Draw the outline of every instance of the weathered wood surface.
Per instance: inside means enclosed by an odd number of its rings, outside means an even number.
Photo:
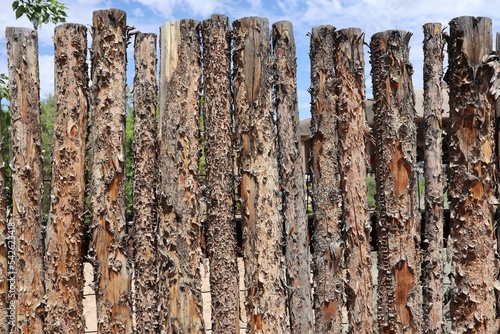
[[[495,241],[492,211],[495,200],[494,131],[494,97],[489,93],[490,81],[490,70],[484,59],[492,52],[492,23],[490,18],[463,16],[450,21],[449,64],[450,113],[450,142],[449,193],[451,212],[451,234],[448,249],[452,265],[452,286],[450,307],[452,330],[458,333],[493,333],[498,330],[495,318],[495,304],[494,287],[495,283],[494,250]]]
[[[156,117],[157,95],[157,59],[156,55],[157,35],[153,34],[138,33],[135,38],[134,48],[135,70],[133,97],[134,114],[133,159],[134,172],[133,177],[133,209],[134,213],[133,236],[134,280],[135,284],[134,301],[136,325],[136,333],[159,333],[158,297],[157,238],[157,215],[156,188],[158,175],[157,156],[157,126]]]
[[[336,78],[337,112],[338,154],[340,178],[340,191],[342,192],[344,237],[345,242],[346,276],[345,289],[349,329],[349,333],[374,333],[373,304],[372,263],[370,253],[370,222],[368,211],[366,180],[366,139],[368,132],[365,111],[365,94],[364,57],[363,49],[364,35],[359,28],[337,30],[334,34],[334,48],[333,55]]]
[[[205,330],[202,316],[201,283],[199,267],[201,259],[200,236],[200,225],[198,171],[199,154],[201,150],[199,128],[200,99],[201,87],[200,40],[199,36],[200,22],[192,20],[169,21],[160,28],[160,49],[161,57],[160,72],[159,165],[160,184],[159,195],[159,225],[158,232],[160,308],[160,331],[167,333],[200,333]]]
[[[46,330],[51,333],[83,333],[85,328],[83,313],[83,290],[84,286],[83,265],[84,258],[83,247],[84,212],[86,147],[88,110],[87,30],[84,25],[64,24],[56,27],[54,36],[55,54],[55,101],[52,161],[51,200],[49,219],[47,223],[45,260],[46,266]]]
[[[15,310],[14,320],[9,315],[9,321],[14,326],[10,329],[15,333],[43,333],[45,311],[44,296],[45,292],[44,283],[44,277],[42,227],[42,177],[41,132],[39,94],[38,36],[36,31],[25,28],[15,28],[7,27],[6,33],[9,73],[9,94],[11,121],[10,130],[10,162],[12,174],[12,217],[10,223],[15,231],[15,239],[11,249],[10,238],[8,244],[9,250],[14,249],[12,261],[7,270],[14,274],[9,275],[9,283],[15,285],[8,290],[14,292],[9,297]]]
[[[279,181],[277,155],[276,129],[272,112],[269,22],[266,18],[248,17],[233,21],[233,34],[234,38],[233,49],[233,90],[238,163],[240,176],[241,211],[243,230],[243,253],[245,269],[247,332],[256,333],[283,333],[287,331],[288,323],[286,308],[282,251],[282,219],[280,213]]]
[[[416,142],[415,101],[411,76],[413,70],[409,60],[409,41],[412,33],[399,30],[391,30],[374,34],[370,42],[374,101],[374,112],[376,151],[377,204],[376,209],[378,221],[377,229],[378,245],[378,300],[377,311],[380,333],[418,333],[421,329],[422,314],[420,296],[420,215],[418,210],[416,188]]]
[[[91,210],[92,240],[91,251],[95,274],[95,285],[97,304],[98,330],[101,333],[132,333],[131,280],[130,258],[128,251],[127,224],[125,218],[125,124],[126,100],[126,13],[119,9],[94,11],[93,16],[92,68],[91,107],[92,118],[91,131],[91,157],[92,161],[91,186]]]
[[[342,203],[339,186],[337,126],[337,96],[335,90],[335,82],[333,56],[333,35],[335,30],[333,26],[326,25],[313,28],[311,36],[311,103],[312,160],[314,216],[314,221],[312,241],[313,247],[313,266],[315,327],[315,333],[342,333],[342,309],[344,305],[344,251],[345,247],[340,226],[340,212]]]
[[[425,201],[425,217],[423,226],[422,255],[422,283],[423,305],[423,328],[426,333],[442,333],[443,329],[443,268],[443,183],[444,177],[442,164],[443,126],[442,128],[443,94],[442,88],[444,49],[445,42],[442,25],[438,23],[428,23],[423,26],[424,36],[424,64],[423,68],[424,80],[424,138],[425,142],[424,153]]]
[[[212,331],[216,333],[239,333],[240,328],[238,273],[236,247],[236,223],[234,217],[234,160],[232,136],[232,118],[230,68],[230,50],[231,34],[228,17],[221,15],[213,15],[210,19],[203,21],[202,26],[204,81],[204,103],[203,107],[205,128],[206,176],[207,196],[208,200],[207,239],[208,256],[210,261],[210,285],[212,313]]]
[[[298,103],[297,99],[296,54],[295,40],[292,23],[288,21],[281,21],[273,24],[272,29],[272,41],[274,60],[274,96],[276,107],[279,150],[279,160],[280,184],[282,192],[284,228],[285,232],[285,256],[287,287],[287,305],[290,318],[290,333],[313,333],[313,314],[311,294],[310,271],[309,260],[310,256],[308,236],[308,219],[306,211],[304,172],[302,164]]]

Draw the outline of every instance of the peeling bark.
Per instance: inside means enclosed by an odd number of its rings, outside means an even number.
[[[280,214],[281,203],[279,195],[279,184],[277,154],[276,129],[272,113],[269,23],[267,19],[258,17],[247,17],[233,22],[234,43],[233,62],[234,69],[233,78],[233,89],[238,161],[241,179],[240,184],[243,233],[243,254],[245,266],[247,333],[287,333],[288,322],[286,311],[282,246],[282,220]]]
[[[93,236],[91,252],[94,256],[95,287],[97,303],[98,331],[102,333],[132,333],[132,323],[130,295],[131,273],[128,251],[127,225],[125,219],[125,142],[126,82],[126,13],[119,9],[94,11],[93,15],[92,72],[92,126],[91,131],[92,141],[92,174],[91,197],[92,230]]]
[[[85,165],[87,129],[88,100],[87,29],[84,25],[66,24],[56,27],[54,36],[55,54],[55,102],[52,165],[51,202],[49,220],[47,226],[45,262],[46,266],[46,291],[47,305],[46,330],[51,333],[84,333],[85,329],[83,314],[83,290],[84,286],[82,246],[83,242],[83,225],[85,185]]]
[[[227,16],[220,15],[213,15],[210,19],[203,21],[203,31],[204,99],[206,156],[207,168],[206,182],[208,194],[208,231],[207,236],[210,265],[210,279],[212,310],[212,332],[217,333],[239,333],[239,296],[238,273],[236,247],[236,227],[234,217],[234,158],[232,142],[232,128],[230,74],[230,30]]]
[[[493,110],[494,98],[489,92],[490,69],[484,60],[492,51],[492,23],[490,18],[464,16],[453,19],[450,24],[449,66],[450,108],[450,143],[449,194],[451,206],[451,244],[449,248],[452,265],[452,290],[450,311],[453,331],[459,333],[492,333],[497,331],[495,320],[495,298],[493,289],[495,280],[494,256],[495,246],[492,211],[495,203],[494,174],[494,141],[493,134],[494,114]]]
[[[334,34],[334,58],[336,78],[336,95],[338,96],[337,115],[339,169],[340,173],[340,188],[342,192],[344,229],[346,245],[345,252],[347,275],[345,286],[350,333],[373,333],[373,290],[371,269],[372,265],[370,253],[370,237],[371,227],[368,212],[366,181],[366,137],[368,130],[365,113],[365,95],[364,57],[363,50],[364,34],[356,28],[338,30]]]
[[[342,309],[344,305],[344,253],[345,245],[342,239],[340,223],[341,201],[339,185],[337,126],[337,96],[335,90],[336,79],[334,75],[333,50],[333,43],[334,27],[327,25],[313,28],[311,36],[311,108],[312,118],[311,122],[312,144],[313,199],[315,212],[312,242],[313,246],[313,266],[315,329],[315,333],[342,333]]]
[[[160,289],[160,331],[167,333],[200,333],[205,330],[202,315],[201,282],[199,267],[201,262],[198,169],[199,154],[201,150],[199,128],[199,107],[201,87],[201,78],[199,22],[192,20],[182,20],[165,23],[160,29],[161,66],[160,71],[160,97],[159,170],[161,186],[159,196],[159,224],[158,233]]]
[[[157,163],[156,159],[157,149],[157,126],[156,117],[157,95],[156,70],[157,60],[156,53],[157,35],[138,33],[135,38],[134,51],[135,71],[133,95],[134,117],[134,136],[133,143],[134,155],[133,200],[134,219],[133,230],[135,285],[134,302],[137,333],[152,333],[159,333],[158,296],[157,284],[158,280],[157,255],[157,210],[156,205]]]
[[[287,305],[290,318],[290,333],[313,333],[313,316],[310,277],[308,231],[308,218],[306,212],[304,173],[302,163],[300,143],[299,115],[297,99],[296,69],[297,71],[295,42],[292,24],[287,21],[280,21],[272,25],[272,38],[274,61],[274,84],[278,130],[280,183],[282,191],[283,211],[285,234],[285,255],[287,287]]]
[[[399,30],[390,30],[373,35],[370,43],[374,100],[377,156],[376,169],[377,191],[378,283],[378,310],[379,332],[384,333],[419,333],[421,329],[422,315],[419,292],[420,286],[420,219],[416,195],[416,172],[414,168],[416,161],[416,144],[415,101],[411,76],[413,70],[409,60],[409,41],[412,33]]]
[[[424,65],[423,69],[424,79],[424,128],[425,148],[424,152],[425,200],[425,216],[423,236],[422,275],[423,313],[423,330],[427,333],[442,334],[443,316],[443,227],[443,179],[442,156],[442,113],[443,95],[442,91],[443,65],[443,50],[445,42],[442,30],[442,25],[438,23],[428,23],[423,26],[424,36]]]
[[[42,228],[42,174],[41,135],[39,91],[38,39],[36,31],[24,28],[15,28],[7,27],[6,32],[9,72],[9,96],[11,117],[10,136],[10,150],[12,177],[12,197],[13,205],[12,218],[9,224],[13,224],[15,229],[15,238],[12,248],[16,250],[13,256],[13,265],[9,264],[9,283],[15,285],[9,289],[16,294],[11,298],[15,311],[15,319],[11,331],[23,333],[43,333],[44,323],[44,278]]]
[[[8,222],[9,210],[8,212],[7,193],[5,175],[5,163],[3,154],[4,150],[4,139],[2,134],[1,119],[0,122],[0,333],[8,333],[9,329],[9,309],[8,309],[10,301],[8,297],[9,290],[8,271],[8,263],[9,265],[8,257],[9,235]],[[0,113],[1,111],[1,101],[2,99],[0,95]]]

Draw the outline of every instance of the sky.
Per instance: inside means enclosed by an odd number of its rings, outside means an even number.
[[[488,17],[492,19],[494,36],[500,30],[500,13],[496,1],[474,0],[313,0],[131,0],[62,0],[68,8],[67,23],[80,23],[90,27],[92,23],[92,12],[99,9],[118,8],[127,12],[127,24],[144,33],[152,32],[158,34],[160,26],[169,21],[187,18],[201,21],[209,18],[213,14],[223,14],[228,16],[231,24],[234,20],[249,16],[259,16],[269,18],[270,27],[275,21],[289,20],[293,25],[297,51],[297,78],[299,109],[301,119],[310,117],[310,95],[308,91],[310,84],[309,34],[313,27],[326,24],[332,25],[338,29],[353,27],[359,27],[365,34],[365,43],[369,44],[372,34],[391,29],[402,29],[413,33],[410,43],[410,60],[414,68],[413,81],[415,89],[423,89],[422,76],[423,56],[422,43],[423,39],[422,26],[430,22],[440,22],[445,29],[453,18],[464,15]],[[53,71],[53,24],[45,24],[39,30],[39,52],[41,99],[53,92],[54,78]],[[0,73],[8,74],[5,35],[6,26],[32,27],[30,22],[24,18],[16,20],[11,7],[12,0],[0,0],[1,9],[0,16]],[[371,97],[371,82],[368,47],[365,46],[365,65],[367,97]],[[128,46],[128,84],[133,85],[133,43]]]

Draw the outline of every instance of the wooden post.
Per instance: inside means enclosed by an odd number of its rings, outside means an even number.
[[[134,123],[133,153],[134,161],[133,188],[134,231],[133,235],[134,255],[135,286],[134,301],[137,333],[152,333],[159,333],[158,294],[157,239],[157,211],[156,207],[157,163],[156,159],[157,151],[157,126],[156,117],[157,95],[157,59],[156,55],[157,35],[138,33],[135,38],[134,50],[135,68],[134,87],[133,91]]]
[[[424,79],[424,129],[425,147],[424,151],[425,201],[425,218],[423,226],[422,283],[423,305],[423,330],[427,333],[442,333],[443,319],[443,236],[443,179],[442,156],[442,115],[443,95],[442,90],[443,68],[443,51],[445,42],[441,23],[428,23],[423,26],[424,36],[424,65],[423,69]]]
[[[245,266],[246,307],[247,319],[247,332],[268,333],[283,333],[287,331],[287,324],[283,268],[282,261],[282,238],[283,228],[279,209],[281,205],[279,194],[279,184],[276,139],[276,128],[272,113],[272,92],[270,72],[270,47],[269,24],[267,19],[258,17],[247,17],[233,22],[234,49],[233,58],[233,89],[238,163],[241,176],[240,186],[243,233],[243,254]]]
[[[272,25],[272,40],[274,59],[274,84],[278,130],[280,183],[282,191],[283,211],[285,234],[285,256],[287,287],[287,297],[290,319],[290,333],[313,333],[313,313],[311,295],[308,231],[308,218],[306,212],[304,177],[301,154],[299,124],[300,120],[297,102],[296,53],[294,34],[291,22],[281,21]]]
[[[378,247],[378,310],[379,332],[384,333],[418,333],[421,328],[422,315],[420,297],[420,218],[416,195],[416,172],[414,168],[416,161],[416,136],[414,92],[411,77],[413,70],[409,60],[409,41],[412,33],[399,30],[390,30],[373,35],[370,43],[372,70],[377,155],[376,168],[377,192],[377,211],[378,223],[377,227]]]
[[[93,239],[91,252],[94,256],[95,285],[97,302],[98,332],[103,333],[132,333],[131,303],[130,298],[131,272],[128,253],[127,226],[125,219],[125,128],[126,94],[126,12],[115,9],[110,10],[101,10],[93,12],[92,43],[92,127],[91,131],[92,167],[91,205]]]
[[[88,103],[87,29],[84,25],[64,24],[55,28],[54,42],[55,48],[55,104],[52,161],[51,203],[49,219],[47,226],[45,264],[46,262],[46,295],[47,301],[46,330],[52,333],[81,333],[85,327],[83,315],[83,290],[84,286],[82,246],[83,242],[83,220],[84,210],[86,145],[87,133]]]
[[[230,79],[230,30],[227,16],[213,15],[210,19],[203,21],[202,27],[203,43],[204,89],[205,143],[207,170],[206,181],[208,197],[208,230],[207,237],[210,266],[210,278],[212,313],[212,331],[216,333],[239,333],[239,285],[236,248],[236,225],[234,217],[234,158],[232,140],[232,121]]]
[[[341,201],[339,185],[337,126],[337,96],[335,90],[335,83],[333,57],[333,36],[335,28],[329,25],[314,27],[311,36],[311,108],[312,118],[311,122],[313,162],[312,167],[313,179],[314,227],[312,240],[313,246],[313,266],[315,329],[315,333],[342,333],[342,309],[344,305],[344,277],[343,273],[344,261],[344,243],[339,222],[340,218]]]
[[[8,304],[15,309],[15,319],[8,318],[13,327],[10,331],[22,333],[44,333],[44,276],[42,230],[42,176],[41,133],[39,93],[38,40],[36,31],[30,29],[7,27],[6,33],[9,73],[9,96],[11,117],[10,136],[10,152],[12,175],[12,200],[13,204],[12,219],[10,223],[15,231],[15,240],[9,239],[8,250],[15,249],[15,254],[12,254],[13,267],[9,263],[9,283],[15,285],[8,290],[13,292],[9,299],[16,302]],[[9,241],[14,241],[12,248]]]
[[[459,333],[469,332],[482,333],[492,333],[498,330],[495,320],[495,306],[494,287],[495,283],[494,246],[495,242],[491,201],[495,197],[494,176],[495,169],[494,146],[494,98],[489,92],[491,73],[484,59],[492,52],[492,22],[490,18],[463,16],[451,20],[450,25],[449,61],[450,113],[450,144],[449,193],[451,209],[451,244],[448,245],[452,264],[452,288],[450,309],[453,331]]]
[[[365,108],[365,97],[364,55],[363,50],[364,34],[356,28],[338,30],[334,34],[334,50],[333,54],[336,77],[337,112],[338,122],[337,126],[340,181],[340,188],[343,194],[343,216],[345,235],[345,243],[347,277],[345,288],[350,333],[373,333],[373,305],[372,264],[370,252],[370,223],[366,191],[366,138],[368,131]]]
[[[159,194],[159,228],[158,233],[160,289],[160,331],[167,333],[200,333],[204,331],[202,312],[201,281],[199,268],[201,260],[198,172],[199,155],[201,150],[199,131],[199,125],[201,78],[199,22],[192,20],[181,20],[166,23],[160,29],[160,49],[161,55],[160,78],[160,120],[159,143],[159,170],[161,186]]]
[[[5,174],[4,147],[4,139],[2,130],[3,111],[1,106],[2,96],[0,96],[0,333],[9,333],[9,320],[10,312],[15,315],[14,311],[9,308],[10,301],[8,297],[9,295],[9,283],[8,279],[10,274],[8,269],[9,251],[9,244],[14,245],[9,238],[9,226],[9,214],[7,198],[7,192]],[[13,254],[11,249],[11,254]]]

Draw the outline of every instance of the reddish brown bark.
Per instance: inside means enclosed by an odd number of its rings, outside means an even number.
[[[370,43],[376,136],[377,215],[378,219],[377,231],[378,243],[378,317],[380,333],[419,333],[421,329],[422,315],[419,291],[420,287],[420,218],[416,196],[416,172],[414,168],[416,161],[416,136],[414,92],[411,77],[413,70],[409,60],[409,41],[412,33],[398,30],[390,30],[373,35]]]
[[[15,231],[14,245],[8,244],[9,250],[14,249],[15,254],[12,254],[12,268],[9,262],[9,283],[15,285],[9,289],[14,293],[11,297],[15,315],[11,322],[12,326],[11,330],[15,333],[44,333],[44,278],[42,228],[42,174],[41,135],[39,93],[38,40],[36,31],[24,28],[14,28],[8,27],[6,31],[9,72],[9,96],[11,117],[10,136],[10,153],[12,176],[12,219],[10,223]]]
[[[365,113],[365,85],[363,45],[364,35],[359,28],[337,30],[334,34],[334,67],[337,79],[336,84],[336,94],[338,98],[337,112],[338,122],[338,149],[340,180],[340,188],[342,192],[343,208],[343,218],[346,247],[346,257],[347,279],[345,285],[347,300],[348,321],[350,333],[373,333],[373,304],[372,265],[370,253],[370,224],[367,201],[365,144],[368,131]]]
[[[83,333],[85,329],[83,314],[83,290],[84,286],[82,246],[83,242],[83,218],[84,212],[86,144],[87,134],[88,91],[87,40],[87,30],[84,25],[66,24],[56,27],[54,36],[55,54],[55,90],[54,133],[53,137],[51,199],[50,212],[47,228],[45,261],[46,265],[46,293],[47,303],[46,330],[52,333]]]
[[[213,15],[211,19],[203,21],[203,31],[204,98],[205,132],[205,143],[207,170],[206,181],[208,197],[208,229],[207,238],[210,263],[210,281],[212,312],[212,331],[216,333],[239,333],[239,300],[238,269],[236,259],[236,226],[234,218],[234,158],[232,142],[231,98],[230,83],[230,30],[227,16]]]
[[[444,38],[441,23],[428,23],[423,26],[424,34],[424,65],[423,69],[424,77],[424,126],[425,148],[424,152],[425,200],[425,216],[423,236],[422,277],[423,311],[425,315],[423,319],[423,328],[426,333],[442,333],[443,317],[443,217],[443,179],[442,156],[442,113],[443,95],[442,91]]]
[[[312,141],[312,157],[314,217],[313,235],[312,239],[313,247],[313,265],[315,328],[315,333],[342,333],[342,309],[344,305],[344,277],[343,273],[345,245],[341,235],[340,220],[341,199],[339,186],[337,126],[337,96],[335,90],[335,83],[333,57],[333,36],[335,28],[327,25],[313,28],[311,36],[311,107],[312,119],[311,123]]]
[[[283,333],[287,331],[287,324],[284,282],[284,271],[282,263],[282,220],[278,209],[281,205],[279,194],[279,184],[275,124],[271,112],[270,41],[268,20],[260,17],[249,17],[234,21],[233,88],[238,165],[241,176],[240,186],[243,233],[243,254],[245,266],[246,305],[247,321],[247,333]]]
[[[272,38],[274,61],[274,85],[278,128],[280,184],[282,191],[283,211],[285,234],[285,254],[288,310],[290,317],[290,333],[313,333],[313,315],[311,295],[308,231],[308,218],[306,212],[304,173],[302,163],[300,142],[299,115],[297,99],[296,69],[297,71],[295,40],[291,22],[281,21],[272,25]]]
[[[97,11],[93,13],[92,42],[92,110],[91,147],[92,171],[91,202],[92,228],[93,238],[91,251],[94,256],[95,287],[97,303],[98,331],[104,333],[132,333],[131,301],[130,297],[131,273],[128,250],[127,225],[125,219],[125,139],[126,83],[126,13],[118,9]]]
[[[160,177],[158,242],[159,254],[160,331],[167,333],[200,333],[205,330],[202,315],[201,282],[199,266],[201,261],[199,195],[198,179],[200,146],[199,123],[201,80],[199,22],[192,20],[181,20],[167,23],[160,28],[161,65],[160,70],[160,112],[159,151],[159,171]]]
[[[138,33],[135,39],[134,51],[135,71],[133,95],[134,115],[134,137],[133,141],[134,159],[133,192],[134,228],[133,232],[135,284],[134,302],[137,333],[149,333],[153,334],[159,332],[158,295],[157,243],[156,239],[157,231],[156,186],[158,177],[156,156],[157,152],[157,130],[156,113],[157,99],[156,68],[157,62],[156,53],[157,35]]]
[[[492,202],[495,192],[493,184],[495,171],[493,130],[494,118],[493,106],[494,98],[489,92],[491,74],[488,65],[483,62],[492,50],[492,22],[489,18],[464,16],[453,19],[450,23],[449,64],[450,110],[450,145],[449,192],[451,212],[451,242],[448,246],[452,265],[452,286],[450,310],[453,331],[459,333],[492,333],[498,330],[495,320],[495,300],[493,287],[495,282],[494,253],[495,236],[493,227]]]

